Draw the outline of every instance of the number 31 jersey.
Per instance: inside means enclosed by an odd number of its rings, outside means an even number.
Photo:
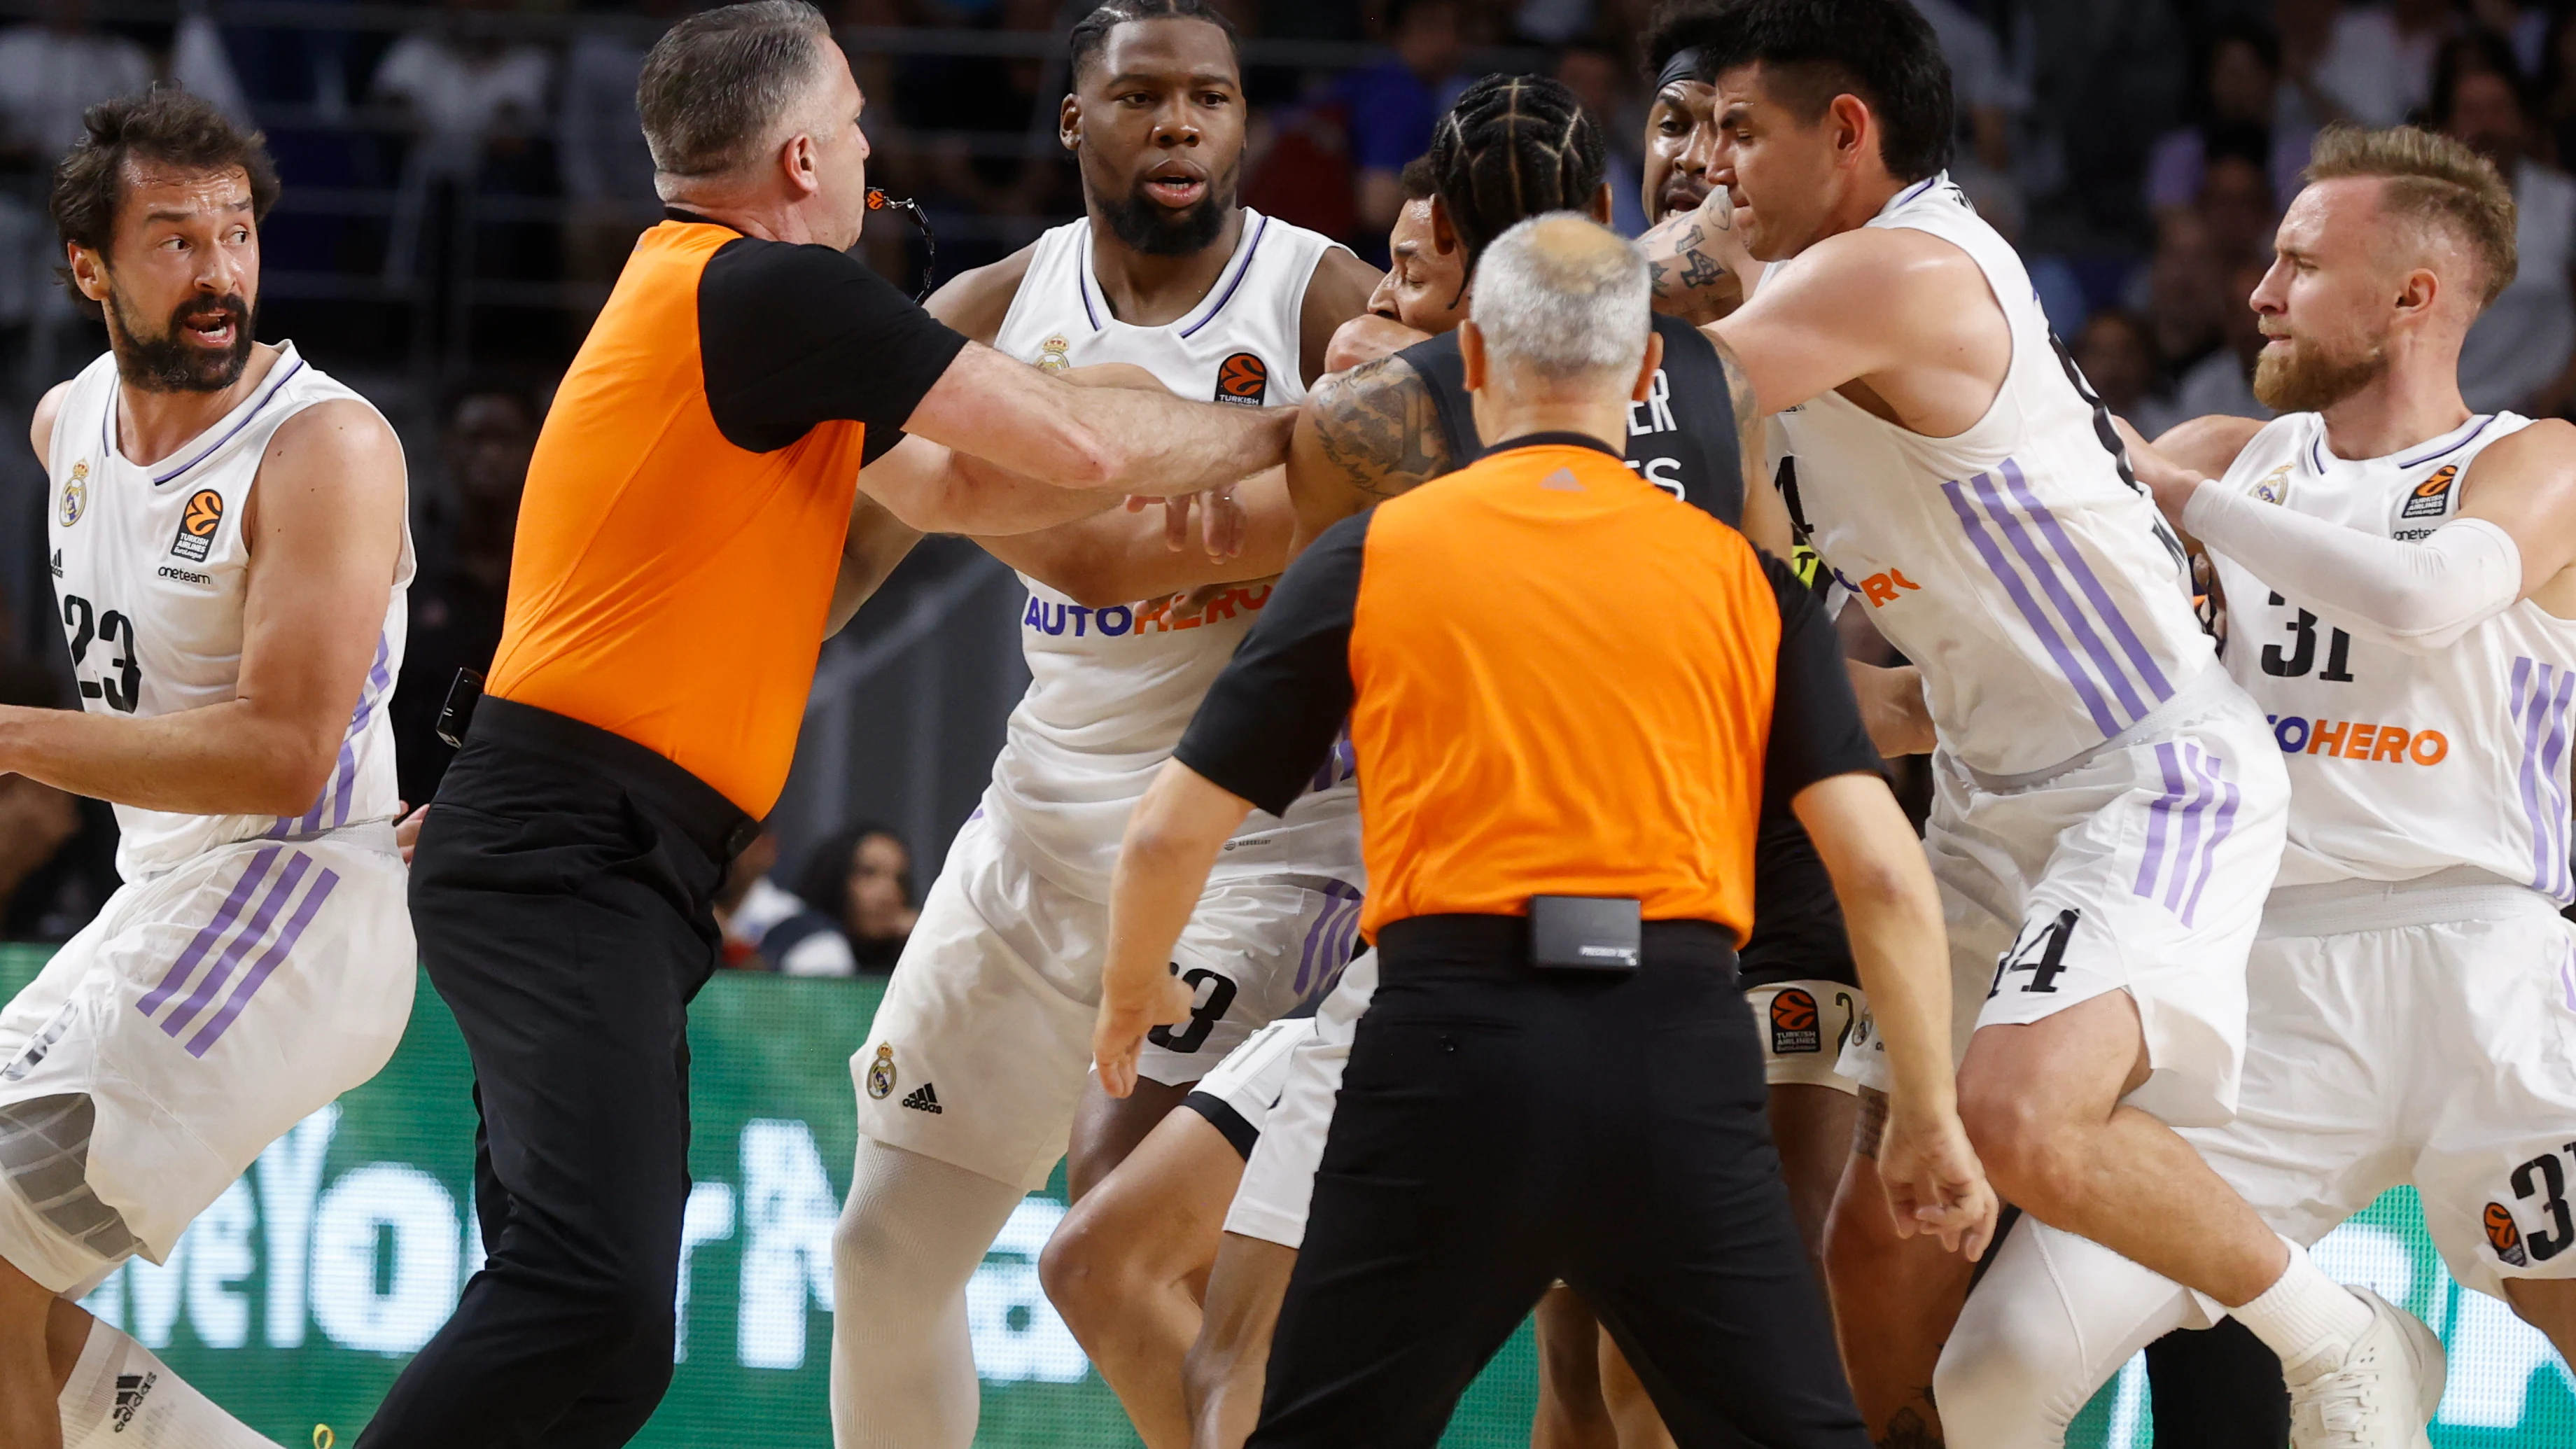
[[[241,527],[266,447],[284,421],[318,402],[362,397],[303,361],[289,342],[255,390],[231,412],[164,459],[147,467],[125,460],[117,443],[118,370],[113,354],[100,356],[70,383],[54,423],[47,463],[50,567],[83,710],[153,717],[229,702],[237,697],[250,552]],[[193,815],[118,805],[120,874],[130,881],[155,875],[208,848],[256,837],[299,840],[350,824],[393,817],[397,802],[394,753],[386,705],[401,663],[413,555],[406,527],[393,588],[374,653],[330,772],[311,808],[298,817]]]
[[[2569,778],[2571,704],[2576,704],[2576,621],[2559,619],[2525,599],[2443,649],[2424,654],[2352,637],[2224,556],[2213,556],[2228,613],[2225,665],[2264,708],[2293,782],[2289,842],[2277,882],[2283,886],[2350,880],[2405,881],[2451,867],[2471,867],[2570,903]],[[2329,522],[2404,541],[2418,541],[2457,515],[2462,484],[2480,450],[2528,424],[2513,414],[2474,417],[2450,433],[2380,459],[2345,460],[2328,451],[2321,418],[2302,412],[2270,422],[2244,448],[2219,485]]]

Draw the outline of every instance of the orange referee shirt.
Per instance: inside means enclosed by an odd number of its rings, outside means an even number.
[[[1294,800],[1347,716],[1358,776],[1369,887],[1363,930],[1426,914],[1522,915],[1532,894],[1637,898],[1645,918],[1714,920],[1746,938],[1753,920],[1754,844],[1766,789],[1785,799],[1826,776],[1877,769],[1831,629],[1805,585],[1727,526],[1631,473],[1605,444],[1581,435],[1551,434],[1505,442],[1480,461],[1334,526],[1293,565],[1184,736],[1175,757],[1216,784],[1276,813]]]
[[[860,466],[900,438],[899,426],[965,343],[852,258],[825,248],[763,241],[679,212],[643,235],[554,399],[535,448],[517,529],[504,632],[486,692],[572,718],[630,739],[671,759],[756,818],[768,814],[786,779],[824,630]]]

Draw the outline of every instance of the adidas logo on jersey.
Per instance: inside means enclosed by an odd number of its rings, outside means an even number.
[[[944,1109],[939,1102],[932,1084],[925,1082],[901,1100],[900,1106],[936,1115],[943,1113]]]
[[[64,576],[64,563],[63,554],[60,549],[54,549],[50,557],[50,572],[53,577],[59,579]]]
[[[157,1373],[119,1375],[116,1380],[111,1433],[122,1434],[129,1425],[158,1381]]]

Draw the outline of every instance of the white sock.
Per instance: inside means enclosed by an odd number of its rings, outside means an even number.
[[[95,1322],[60,1399],[64,1449],[83,1449],[87,1444],[115,1445],[119,1449],[276,1449],[274,1443],[241,1424],[179,1378],[151,1352],[106,1323]]]
[[[2290,1260],[2280,1277],[2261,1296],[2229,1312],[2281,1358],[2286,1378],[2295,1385],[2339,1364],[2373,1321],[2372,1311],[2362,1299],[2321,1272],[2302,1246],[2284,1237]]]
[[[829,1393],[836,1449],[968,1449],[975,1436],[981,1394],[969,1333],[965,1290],[999,1231],[1025,1194],[1019,1187],[859,1136],[850,1192],[834,1236],[835,1305]]]

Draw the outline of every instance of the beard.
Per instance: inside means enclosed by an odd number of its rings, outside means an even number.
[[[254,345],[254,311],[241,296],[232,293],[219,298],[193,297],[174,311],[165,329],[158,335],[145,335],[128,312],[118,291],[111,285],[108,299],[114,322],[113,337],[121,378],[142,391],[212,393],[227,389],[240,379]],[[185,339],[190,320],[229,313],[235,333],[232,343],[222,352],[212,352]]]
[[[2389,367],[2385,346],[2374,345],[2355,355],[2336,358],[2312,341],[2294,338],[2286,349],[2266,348],[2258,357],[2252,382],[2253,393],[2259,402],[2279,413],[2320,411],[2351,397],[2382,377]]]
[[[1152,256],[1187,256],[1207,249],[1221,233],[1237,202],[1239,165],[1210,180],[1200,201],[1175,212],[1150,198],[1141,179],[1123,196],[1098,198],[1103,216],[1120,243],[1141,254]]]

